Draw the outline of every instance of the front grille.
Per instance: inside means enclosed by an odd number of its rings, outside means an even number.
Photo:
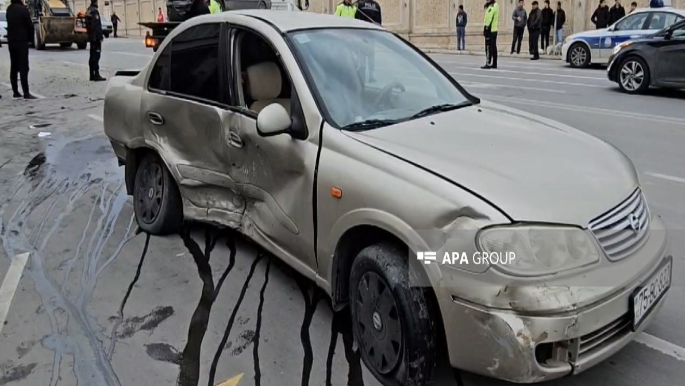
[[[595,352],[598,347],[606,347],[609,342],[613,342],[631,331],[630,327],[632,322],[630,315],[626,314],[605,326],[589,334],[585,335],[580,338],[578,357],[580,360],[589,353],[591,354]]]
[[[608,212],[591,221],[589,227],[605,252],[611,260],[619,260],[632,254],[643,245],[649,236],[650,216],[646,201],[639,187],[620,204]]]

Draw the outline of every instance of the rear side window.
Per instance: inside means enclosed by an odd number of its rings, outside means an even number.
[[[194,97],[212,101],[220,101],[220,80],[219,61],[220,23],[210,23],[192,27],[184,31],[174,38],[171,43],[167,44],[161,53],[152,70],[149,81],[149,89],[170,92],[181,95]]]
[[[658,30],[666,28],[672,25],[681,20],[680,16],[676,14],[664,12],[656,12],[652,14],[652,16],[649,25],[647,29],[654,30]]]

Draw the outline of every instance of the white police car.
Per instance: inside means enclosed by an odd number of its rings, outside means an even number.
[[[592,63],[599,64],[606,64],[615,46],[625,41],[652,34],[677,22],[684,19],[685,10],[668,7],[656,7],[654,8],[641,8],[627,15],[611,26],[605,29],[592,30],[574,34],[567,37],[562,48],[564,54],[563,59],[573,67],[582,68]]]

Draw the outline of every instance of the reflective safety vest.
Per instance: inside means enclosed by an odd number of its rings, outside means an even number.
[[[355,18],[356,13],[357,9],[353,4],[347,5],[344,3],[340,3],[337,7],[335,13],[336,16]]]
[[[209,3],[209,10],[211,14],[214,14],[221,13],[221,10],[222,11],[219,3],[215,0],[210,0]]]

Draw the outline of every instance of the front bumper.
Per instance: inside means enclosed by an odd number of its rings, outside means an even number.
[[[638,253],[653,256],[644,266],[640,266],[639,273],[630,282],[614,287],[607,288],[609,295],[592,303],[566,311],[550,313],[533,313],[488,307],[461,299],[453,293],[453,287],[434,288],[438,297],[445,330],[450,362],[453,367],[470,372],[518,383],[532,383],[550,380],[581,372],[594,366],[617,352],[630,342],[650,324],[668,296],[668,292],[664,294],[634,332],[632,328],[632,312],[630,304],[631,295],[643,283],[656,273],[658,269],[671,258],[667,254],[667,236],[665,230],[661,233],[652,234]],[[546,303],[551,299],[535,299]]]

